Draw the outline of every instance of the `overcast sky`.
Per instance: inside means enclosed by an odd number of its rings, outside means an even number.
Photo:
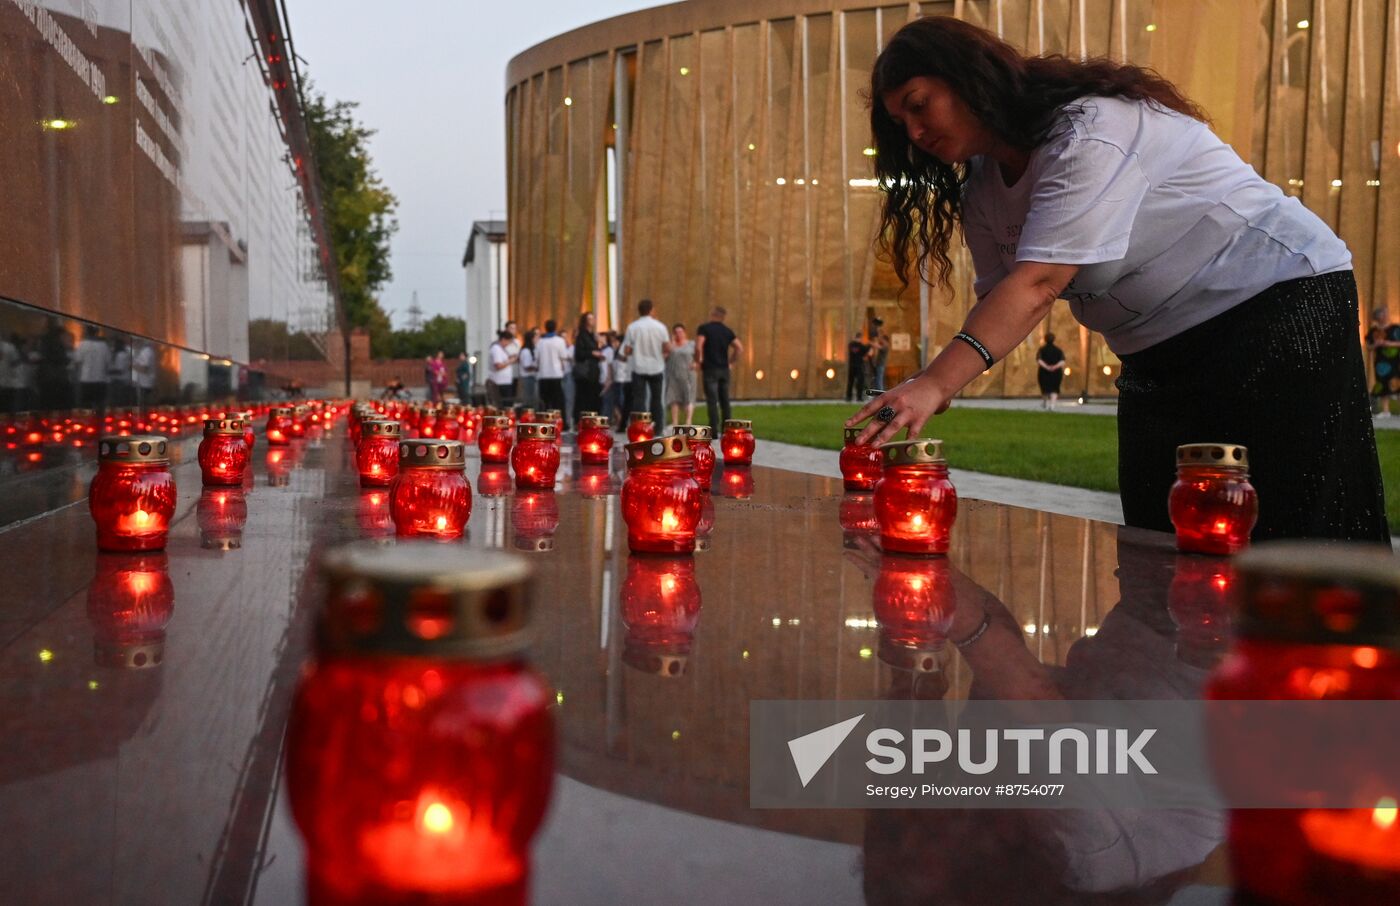
[[[408,0],[394,5],[377,0],[287,0],[292,36],[316,86],[332,99],[359,101],[358,119],[378,133],[370,142],[375,166],[386,185],[399,197],[399,229],[393,241],[393,280],[381,291],[381,303],[398,327],[404,326],[414,289],[427,318],[438,313],[464,315],[465,278],[460,264],[472,220],[505,217],[504,72],[510,57],[542,40],[602,18],[661,4],[659,0]]]

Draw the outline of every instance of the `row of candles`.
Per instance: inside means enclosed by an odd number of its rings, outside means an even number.
[[[176,503],[176,485],[170,469],[173,442],[167,435],[126,433],[105,435],[98,442],[98,469],[89,488],[89,509],[96,527],[98,549],[110,552],[151,551],[164,549]],[[236,488],[245,484],[255,438],[253,423],[257,409],[217,414],[203,419],[203,437],[196,452],[205,488]],[[290,407],[270,407],[268,443],[284,445],[321,425],[329,426],[343,406],[316,402]],[[210,496],[210,501],[226,502],[229,494]],[[274,440],[271,428],[276,423],[279,436]],[[201,506],[201,522],[209,507]]]
[[[884,551],[915,554],[946,554],[957,509],[957,497],[940,440],[914,439],[876,445],[859,441],[864,428],[847,428],[838,461],[846,492],[874,492],[875,514]],[[1246,547],[1258,514],[1258,495],[1249,481],[1247,448],[1238,444],[1192,443],[1177,448],[1177,478],[1170,491],[1167,505],[1180,551],[1231,556]]]
[[[418,438],[404,438],[406,422],[390,419],[370,406],[358,406],[351,413],[349,438],[355,445],[357,469],[362,487],[388,487],[390,510],[398,537],[450,540],[462,537],[472,510],[472,492],[465,476],[466,442],[444,438],[443,434],[474,434],[483,465],[482,482],[488,481],[487,466],[510,466],[517,489],[526,492],[552,492],[561,462],[561,439],[558,413],[540,413],[536,422],[522,420],[512,427],[512,415],[455,411],[443,416],[418,416]],[[636,412],[630,421],[627,450],[627,476],[622,489],[622,510],[631,551],[647,553],[689,553],[708,531],[704,518],[716,460],[709,426],[676,425],[668,438],[656,438],[649,414]],[[585,467],[609,464],[613,442],[606,418],[595,413],[583,413],[576,442]],[[751,424],[744,420],[726,421],[722,444],[727,466],[748,466],[755,447]],[[434,436],[421,436],[425,428]]]

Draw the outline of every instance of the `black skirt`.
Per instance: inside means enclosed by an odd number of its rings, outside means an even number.
[[[1049,370],[1038,367],[1038,384],[1042,395],[1060,394],[1063,375],[1063,370]]]
[[[1120,493],[1127,525],[1170,531],[1168,495],[1175,478],[1175,448],[1184,443],[1215,442],[1243,444],[1248,448],[1251,482],[1259,494],[1259,518],[1252,539],[1318,538],[1389,542],[1382,483],[1358,329],[1358,299],[1353,274],[1347,271],[1282,282],[1208,321],[1145,350],[1122,357],[1118,422]]]

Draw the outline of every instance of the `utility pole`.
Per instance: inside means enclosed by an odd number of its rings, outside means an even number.
[[[422,317],[423,311],[418,301],[418,294],[416,290],[412,291],[411,303],[407,310],[408,314],[408,330],[414,332],[421,330],[423,323]]]

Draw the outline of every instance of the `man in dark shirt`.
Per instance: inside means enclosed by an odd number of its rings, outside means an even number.
[[[846,400],[864,402],[866,396],[868,363],[871,347],[865,343],[862,333],[856,333],[848,345],[848,379],[846,391]]]
[[[711,320],[698,327],[696,358],[700,361],[706,398],[709,424],[718,438],[722,421],[731,418],[729,391],[730,366],[743,351],[742,344],[731,329],[723,323],[727,313],[725,308],[717,306],[711,311]]]

